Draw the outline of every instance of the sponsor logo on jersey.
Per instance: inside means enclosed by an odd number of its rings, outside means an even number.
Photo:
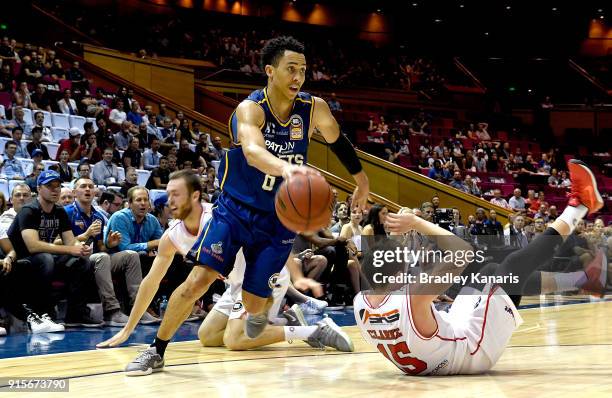
[[[367,309],[362,309],[359,313],[363,323],[378,324],[385,324],[383,323],[389,324],[398,321],[400,317],[399,310],[395,309],[381,314],[371,313]]]
[[[441,370],[447,367],[449,363],[447,359],[445,359],[445,360],[436,366],[429,374],[430,375],[434,375],[438,373]]]
[[[272,289],[280,287],[280,284],[278,283],[278,279],[280,275],[279,273],[275,273],[270,277],[268,282],[270,289]]]
[[[290,129],[290,140],[299,140],[303,139],[304,134],[303,131],[303,122],[302,118],[298,115],[292,115],[289,125]]]
[[[295,240],[295,238],[291,239],[282,240],[281,243],[284,245],[289,245],[289,244],[293,245]]]
[[[243,305],[241,301],[238,301],[233,305],[232,312],[238,312],[242,310],[243,306]]]
[[[75,225],[80,229],[86,229],[85,224],[86,223],[82,220],[78,220],[74,221]]]
[[[399,328],[394,328],[396,329],[386,330],[367,330],[367,331],[369,335],[372,339],[381,340],[395,340],[400,338],[403,336]]]
[[[223,242],[221,241],[217,242],[219,243],[213,244],[212,243],[211,248],[212,252],[218,255],[220,255],[223,253],[223,249],[222,248]]]

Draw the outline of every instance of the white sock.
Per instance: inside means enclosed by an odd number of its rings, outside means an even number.
[[[564,210],[562,214],[558,218],[558,220],[561,220],[567,224],[570,228],[570,234],[574,231],[576,225],[581,219],[585,217],[589,210],[582,204],[576,207],[572,206],[567,206]]]
[[[555,273],[553,276],[557,287],[556,292],[574,291],[578,290],[578,287],[582,285],[586,280],[586,275],[584,271],[575,271],[577,272],[561,273]]]
[[[318,326],[284,326],[285,339],[286,341],[295,340],[304,340],[309,338],[318,328]]]

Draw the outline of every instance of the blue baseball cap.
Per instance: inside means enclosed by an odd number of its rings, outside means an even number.
[[[56,180],[61,181],[60,175],[58,172],[51,170],[48,170],[41,172],[39,176],[38,175],[37,184],[38,186],[45,185]]]
[[[165,192],[155,199],[153,204],[155,208],[162,208],[166,206],[167,205],[168,197],[168,196]]]
[[[33,150],[31,154],[31,157],[34,157],[40,155],[42,156],[43,155],[43,151],[40,149],[37,148]]]

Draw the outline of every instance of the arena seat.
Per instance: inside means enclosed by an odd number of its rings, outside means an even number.
[[[52,116],[52,123],[53,127],[56,127],[63,128],[67,130],[70,130],[69,115],[54,112],[51,116]]]
[[[74,127],[78,128],[81,132],[84,132],[84,125],[87,120],[85,117],[73,115],[69,115],[69,121],[70,127]]]

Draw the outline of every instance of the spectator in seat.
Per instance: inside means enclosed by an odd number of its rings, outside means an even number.
[[[65,89],[63,93],[63,98],[58,101],[57,103],[61,113],[71,115],[78,115],[78,110],[77,105],[74,99],[72,99],[72,91],[69,89]]]
[[[220,192],[220,188],[219,181],[216,175],[216,170],[214,166],[210,165],[206,169],[206,175],[202,178],[202,183],[205,193],[209,195],[211,202],[215,202],[216,198]]]
[[[30,131],[32,122],[23,118],[25,114],[22,107],[18,106],[13,108],[13,119],[9,123],[4,126],[10,130],[16,127],[20,127],[25,132]]]
[[[123,151],[126,151],[133,136],[131,132],[132,127],[129,121],[122,122],[120,131],[115,134],[114,137],[116,148]]]
[[[149,171],[155,169],[153,168],[159,167],[160,160],[163,155],[159,152],[160,146],[160,140],[156,137],[151,138],[150,149],[145,150],[143,155],[144,169]]]
[[[71,167],[68,163],[70,156],[68,150],[64,149],[59,152],[59,171],[60,177],[62,182],[71,182],[73,179],[73,172]]]
[[[518,248],[522,248],[527,246],[529,240],[527,235],[524,230],[525,223],[523,214],[517,214],[514,218],[512,225],[508,229],[504,230],[504,233],[506,245]]]
[[[491,137],[487,130],[488,128],[488,123],[483,122],[479,122],[481,123],[478,123],[478,127],[476,133],[476,138],[481,141],[490,141]]]
[[[19,127],[15,127],[12,132],[12,140],[16,143],[17,147],[16,154],[15,152],[15,157],[28,159],[30,156],[27,150],[26,143],[22,142],[23,134],[23,130]]]
[[[41,163],[37,164],[34,164],[33,170],[32,174],[27,177],[24,182],[30,188],[30,192],[38,193],[37,192],[37,179],[38,177],[45,169],[44,165]]]
[[[78,61],[74,61],[71,68],[66,72],[66,78],[72,82],[72,88],[80,88],[84,91],[88,89],[89,81],[85,77],[80,68],[80,65]]]
[[[129,142],[129,146],[123,154],[123,158],[122,160],[123,166],[127,171],[127,168],[132,167],[139,169],[143,169],[143,160],[142,153],[139,147],[139,139],[136,137],[131,137]]]
[[[19,83],[19,85],[13,94],[13,102],[14,106],[17,106],[27,108],[31,108],[32,104],[31,98],[31,94],[28,88],[28,84],[24,81]]]
[[[34,112],[34,125],[28,126],[28,130],[24,130],[25,135],[27,139],[33,139],[33,130],[37,127],[41,129],[41,133],[40,142],[54,142],[52,131],[49,126],[44,126],[44,115],[41,111]]]
[[[41,151],[43,160],[49,160],[50,158],[47,147],[43,144],[42,144],[41,140],[43,135],[43,131],[41,127],[37,126],[32,129],[32,142],[28,143],[26,147],[28,152],[31,154],[32,158],[34,158],[33,154],[35,150]]]
[[[429,169],[428,177],[436,180],[441,182],[445,182],[449,180],[451,177],[450,173],[447,168],[442,167],[442,164],[440,160],[435,160],[433,164],[433,168]]]
[[[331,111],[334,112],[342,112],[342,107],[339,101],[337,100],[336,93],[331,93],[331,97],[328,101],[328,105]]]
[[[138,126],[144,121],[143,118],[144,112],[142,111],[138,102],[134,100],[131,104],[130,107],[130,111],[128,112],[126,117],[128,121],[132,123],[133,125]]]
[[[489,217],[485,222],[485,228],[486,228],[489,235],[493,235],[499,237],[503,236],[503,227],[501,223],[496,219],[496,211],[492,209],[492,210],[489,211]]]
[[[60,206],[65,206],[70,204],[74,202],[74,197],[73,190],[70,188],[66,187],[62,187],[60,192],[60,196],[58,202],[56,203]]]
[[[95,118],[99,117],[103,117],[105,110],[105,108],[99,105],[97,100],[87,91],[86,91],[80,101],[82,107],[85,111],[86,116]]]
[[[550,175],[551,174],[548,178],[548,185],[551,187],[555,188],[560,186],[559,174],[556,168],[552,168]]]
[[[122,99],[118,98],[115,101],[115,106],[111,111],[109,115],[109,120],[116,129],[122,128],[123,123],[127,120],[127,115],[124,109],[124,103]]]
[[[63,141],[60,145],[57,152],[56,158],[57,162],[61,160],[61,154],[64,150],[68,152],[68,161],[74,162],[75,161],[79,161],[81,158],[81,146],[80,144],[81,134],[80,130],[76,127],[72,127],[69,131],[69,139]]]
[[[513,196],[509,199],[508,203],[513,212],[520,213],[524,213],[526,210],[526,203],[525,199],[521,196],[521,191],[519,188],[515,188],[513,192]]]
[[[119,183],[119,172],[117,166],[112,162],[113,158],[113,148],[106,148],[103,153],[103,159],[99,162],[94,165],[92,172],[92,176],[94,181],[96,185],[115,185]]]
[[[470,175],[466,175],[464,182],[469,191],[467,192],[469,193],[476,196],[481,196],[481,190],[478,186],[476,181],[474,181]]]
[[[125,172],[125,176],[126,176],[125,180],[120,183],[120,188],[121,186],[120,193],[126,197],[128,192],[130,188],[140,185],[138,183],[138,174],[136,168],[132,167],[127,167]]]
[[[67,327],[75,326],[98,327],[102,324],[92,318],[86,305],[88,283],[93,276],[93,270],[87,256],[91,255],[91,248],[76,239],[72,232],[70,222],[64,209],[56,205],[59,198],[61,183],[59,174],[52,171],[45,171],[38,177],[38,199],[23,206],[8,231],[8,236],[17,255],[17,259],[27,259],[35,268],[40,270],[44,279],[40,286],[30,286],[32,294],[37,294],[48,306],[46,313],[54,314],[51,290],[51,282],[54,275],[61,276],[68,286],[68,305],[65,321]],[[55,243],[58,237],[61,243]]]
[[[462,179],[462,177],[461,172],[457,170],[457,171],[454,172],[452,181],[448,184],[452,187],[464,192],[469,193],[470,193],[470,189],[467,186]]]
[[[486,168],[488,172],[497,172],[501,169],[499,160],[496,152],[494,150],[487,161]]]
[[[165,117],[161,128],[159,128],[159,133],[161,137],[164,146],[174,146],[176,135],[176,129],[172,123],[172,119],[168,117]]]
[[[549,174],[551,173],[551,167],[552,169],[547,153],[542,153],[540,162],[538,164],[538,171],[542,173]]]
[[[424,111],[421,111],[409,122],[408,127],[410,134],[417,135],[428,135],[429,131],[429,122],[426,117]]]
[[[546,203],[541,203],[538,210],[534,215],[534,219],[538,218],[542,219],[547,224],[549,220],[547,210],[548,212],[548,207]]]
[[[169,166],[169,162],[167,157],[161,157],[159,167],[153,169],[146,184],[146,188],[151,189],[165,189],[169,181],[170,171],[168,167]]]
[[[35,92],[31,96],[32,106],[32,110],[42,110],[52,112],[51,104],[51,100],[49,95],[44,84],[40,83],[36,87]]]
[[[84,139],[81,140],[80,151],[80,155],[79,159],[87,158],[88,162],[92,163],[96,163],[102,160],[102,153],[98,147],[95,133],[91,132],[88,132],[88,130],[92,129],[92,122],[85,122],[85,132]]]
[[[484,149],[480,148],[477,151],[476,156],[474,160],[474,166],[477,172],[487,172],[487,162],[486,162]]]
[[[362,290],[362,286],[361,282],[362,278],[362,274],[360,262],[362,255],[361,237],[363,230],[360,224],[362,218],[362,214],[360,211],[352,210],[350,218],[350,222],[343,226],[340,233],[340,237],[346,240],[349,259],[347,263],[352,287],[355,294]]]
[[[323,273],[327,267],[327,260],[325,256],[321,255],[315,255],[312,249],[308,248],[293,256],[293,260],[298,266],[302,271],[305,277],[318,281]]]
[[[114,141],[114,134],[107,126],[105,119],[99,117],[96,121],[97,129],[96,133],[97,143],[98,147],[104,148],[105,143],[109,140]]]
[[[487,220],[485,212],[483,208],[477,208],[475,214],[475,218],[470,229],[470,235],[487,235],[486,224],[485,224]]]
[[[95,186],[92,180],[88,178],[79,178],[75,184],[75,194],[76,200],[71,204],[65,207],[74,234],[79,241],[83,242],[92,241],[93,245],[93,253],[89,258],[95,269],[95,279],[103,306],[105,324],[109,326],[122,326],[126,324],[128,317],[121,310],[120,304],[114,291],[112,274],[120,274],[125,278],[128,294],[130,308],[134,303],[139,286],[142,281],[142,273],[138,254],[130,249],[109,255],[108,250],[114,248],[119,244],[121,237],[120,233],[110,230],[107,234],[106,245],[103,238],[103,233],[106,222],[105,217],[92,206]],[[152,323],[158,320],[145,312],[142,323]]]
[[[388,213],[388,209],[384,205],[378,204],[374,204],[370,210],[367,217],[365,225],[362,232],[363,235],[370,235],[385,236],[386,232],[384,228],[384,224]]]
[[[213,140],[213,144],[212,153],[213,160],[222,160],[225,156],[229,149],[223,148],[221,139],[219,136],[215,136]]]
[[[563,169],[560,173],[559,182],[559,186],[564,188],[568,188],[568,190],[571,186],[571,182],[567,175],[567,172],[564,170]]]
[[[331,233],[339,234],[343,226],[349,223],[351,219],[350,220],[349,207],[346,202],[338,202],[336,206],[336,213],[338,218],[338,222],[333,225],[330,229]]]
[[[510,207],[507,201],[502,197],[501,196],[501,190],[499,189],[494,189],[493,192],[494,197],[490,200],[490,203],[501,207],[506,209],[510,209]]]
[[[111,215],[123,208],[123,197],[121,193],[113,190],[107,190],[101,194],[99,202],[99,206],[95,209],[105,216],[106,219],[110,218]]]
[[[184,139],[180,141],[180,148],[177,153],[177,159],[180,159],[180,163],[187,161],[191,161],[193,168],[204,170],[207,164],[205,160],[197,155],[195,152],[190,149],[190,143]]]
[[[11,66],[7,63],[3,63],[0,72],[0,92],[6,92],[10,93],[13,91],[14,77]]]
[[[557,208],[555,205],[551,205],[548,209],[548,222],[551,222],[557,219],[559,215],[558,212]]]
[[[51,66],[46,72],[49,77],[55,82],[59,80],[66,80],[66,75],[64,70],[60,59],[57,58],[52,61],[52,65]]]
[[[401,146],[400,145],[395,134],[389,134],[389,141],[385,145],[385,152],[387,155],[387,160],[392,163],[399,163],[399,158]]]
[[[89,162],[87,161],[82,161],[78,164],[77,169],[77,174],[70,184],[70,187],[74,189],[74,185],[79,178],[91,178],[91,167]]]
[[[17,262],[17,255],[8,237],[8,231],[14,220],[24,205],[31,201],[32,197],[30,189],[24,183],[19,183],[13,189],[11,196],[12,208],[3,212],[0,218],[0,247],[6,255],[0,262],[0,268],[4,272],[0,272],[0,293],[4,309],[20,320],[27,323],[29,330],[33,334],[64,331],[64,326],[53,322],[47,312],[49,308],[44,298],[37,294],[32,294],[31,289],[36,288],[41,279],[41,271],[32,266],[29,262]]]
[[[162,126],[164,121],[167,116],[168,118],[166,104],[162,103],[161,102],[158,106],[158,113],[156,117],[155,124],[158,126]]]
[[[168,160],[168,169],[170,173],[177,171],[178,171],[177,160],[177,159],[176,155],[170,154],[167,156]],[[161,160],[160,162],[160,167],[161,165]]]
[[[6,143],[5,148],[4,160],[0,164],[0,174],[5,176],[7,179],[20,180],[24,180],[26,176],[23,165],[15,156],[17,149],[17,143],[11,140]]]
[[[197,135],[194,135],[189,125],[189,119],[182,119],[178,128],[176,132],[176,141],[180,142],[184,140],[191,144],[198,139]]]

